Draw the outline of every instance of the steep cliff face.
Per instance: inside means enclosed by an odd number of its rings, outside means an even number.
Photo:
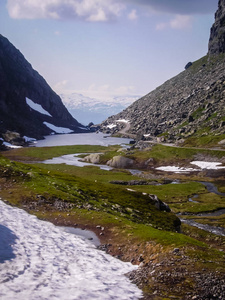
[[[126,109],[120,113],[107,119],[102,125],[102,130],[114,133],[120,131],[122,123],[115,120],[124,119],[130,122],[128,134],[136,135],[138,139],[145,138],[149,139],[157,137],[163,140],[172,142],[183,141],[188,138],[193,137],[197,138],[208,136],[217,136],[224,140],[225,128],[225,55],[224,53],[225,45],[223,32],[224,28],[225,0],[220,0],[215,23],[212,28],[209,46],[209,54],[201,59],[195,62],[186,70],[175,77],[169,80],[153,91],[135,102]]]
[[[40,138],[53,132],[53,126],[66,128],[76,132],[82,132],[82,125],[77,122],[69,113],[63,104],[60,98],[50,87],[44,79],[33,69],[31,65],[17,49],[4,37],[0,34],[0,134],[4,133],[8,130],[18,132],[22,136],[29,136],[35,138]],[[26,98],[27,98],[33,101],[28,103]],[[38,108],[39,109],[34,109],[36,103]],[[33,106],[28,104],[33,102]]]
[[[225,0],[219,0],[218,9],[215,15],[215,22],[212,27],[209,41],[209,55],[217,55],[221,53],[225,53]]]

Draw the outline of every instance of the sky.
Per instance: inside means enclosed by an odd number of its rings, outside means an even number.
[[[145,95],[167,80],[181,72],[189,61],[193,62],[207,54],[210,31],[218,5],[218,0],[64,0],[0,0],[0,33],[9,39],[23,54],[32,65],[46,80],[53,89],[59,93],[68,92],[77,92],[93,98],[104,98],[111,95]]]

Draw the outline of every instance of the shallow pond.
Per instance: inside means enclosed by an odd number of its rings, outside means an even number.
[[[130,144],[130,142],[134,140],[126,138],[120,138],[112,137],[109,135],[101,133],[82,133],[78,134],[63,134],[46,136],[44,140],[39,140],[34,142],[30,144],[30,146],[41,147],[59,146],[72,145],[99,145],[103,146],[116,145],[125,145]]]

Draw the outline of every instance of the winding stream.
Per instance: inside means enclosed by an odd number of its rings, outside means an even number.
[[[83,154],[91,154],[89,153],[79,153],[77,154],[73,154],[65,155],[44,161],[41,163],[50,164],[61,164],[63,163],[68,165],[72,165],[80,167],[86,166],[90,165],[98,167],[104,170],[110,170],[114,168],[104,165],[89,163],[81,161],[80,157],[77,157]],[[191,219],[186,220],[182,219],[181,220],[182,222],[190,225],[213,233],[218,235],[225,236],[225,229],[218,227],[207,225],[205,225],[198,223]],[[210,193],[214,193],[218,195],[223,196],[225,197],[225,193],[223,193],[219,192],[217,188],[213,183],[209,182],[200,181],[198,182],[204,185],[205,185],[207,189]],[[225,213],[225,209],[220,209],[214,212],[196,214],[195,216],[211,217],[212,216],[219,216]],[[141,173],[141,171],[137,170],[128,170],[134,175]],[[191,198],[189,198],[189,201],[195,203],[199,203]],[[193,198],[197,198],[199,196],[195,194]]]
[[[214,193],[218,195],[223,196],[225,197],[225,193],[223,193],[219,192],[217,188],[213,183],[209,182],[199,182],[206,186],[207,190],[212,193]]]
[[[212,226],[206,224],[202,224],[198,223],[193,220],[189,219],[180,219],[182,223],[184,223],[198,228],[212,233],[217,235],[224,236],[225,236],[225,229],[220,227]]]
[[[192,219],[179,219],[184,223],[190,225],[209,232],[216,234],[216,235],[225,236],[225,229],[221,227],[211,226],[207,224],[202,224],[197,222]],[[219,209],[213,212],[209,212],[201,213],[196,214],[195,216],[209,217],[213,217],[220,216],[224,214],[225,214],[225,208],[221,209]],[[221,196],[225,196],[225,193],[223,193],[219,192],[217,188],[213,183],[209,182],[199,182],[206,186],[207,190],[211,193],[214,193]],[[194,199],[189,198],[189,201],[196,203],[198,203],[199,202],[192,200]],[[192,198],[195,198],[199,195],[196,195]]]

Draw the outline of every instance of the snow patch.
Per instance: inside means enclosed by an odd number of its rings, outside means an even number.
[[[37,140],[34,138],[29,137],[25,136],[23,136],[23,137],[26,143],[27,142],[33,142]]]
[[[8,206],[0,200],[0,222],[1,226],[0,235],[0,240],[4,242],[0,247],[1,266],[0,271],[0,281],[1,285],[0,294],[0,299],[21,299],[42,300],[46,299],[59,300],[105,299],[104,300],[118,299],[123,300],[134,300],[142,297],[142,292],[123,275],[137,268],[130,263],[123,262],[97,249],[94,245],[83,240],[76,235],[65,232],[48,222],[42,221],[22,210],[14,207]]]
[[[158,167],[155,169],[168,172],[181,173],[198,171],[206,169],[212,169],[214,170],[225,169],[225,166],[219,166],[223,163],[217,162],[212,162],[198,161],[194,161],[190,163],[194,165],[195,165],[200,168],[198,168],[198,169],[181,167],[173,166],[164,166]]]
[[[38,112],[42,114],[43,114],[47,115],[51,117],[53,116],[41,106],[41,105],[34,102],[30,99],[26,97],[26,102],[29,107]]]
[[[108,127],[107,128],[111,129],[117,126],[114,124],[110,124],[106,126]]]
[[[89,129],[85,127],[77,127],[80,129],[84,130],[89,131]]]
[[[131,121],[124,119],[120,119],[115,121],[118,122],[129,123]]]
[[[74,132],[71,130],[72,129],[61,127],[59,127],[47,122],[43,122],[43,124],[50,128],[52,130],[57,133],[64,133],[66,134]]]
[[[160,166],[162,167],[157,167],[156,170],[159,170],[167,172],[182,173],[197,171],[199,171],[199,169],[187,168],[183,168],[175,166]]]
[[[18,148],[23,148],[20,146],[12,145],[12,144],[4,141],[3,144],[5,146],[9,148],[15,149]],[[1,138],[1,140],[2,140],[2,139]]]
[[[194,161],[190,163],[196,165],[202,169],[217,169],[215,170],[221,169],[225,169],[225,166],[219,166],[223,164],[219,162],[212,162],[198,161]]]

